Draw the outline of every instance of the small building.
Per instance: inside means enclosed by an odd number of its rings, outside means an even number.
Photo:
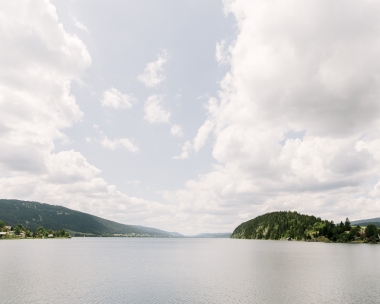
[[[48,234],[48,238],[53,238],[54,237],[53,234]]]
[[[0,232],[0,237],[2,237],[8,234],[6,233],[8,232]]]
[[[4,226],[5,229],[10,230],[11,230],[11,226]]]

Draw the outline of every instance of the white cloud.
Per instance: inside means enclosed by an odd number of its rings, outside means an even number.
[[[143,83],[146,87],[151,88],[155,87],[161,83],[163,81],[167,79],[163,73],[163,67],[162,69],[163,64],[167,62],[168,58],[168,54],[166,50],[161,54],[157,54],[158,58],[156,61],[148,63],[144,71],[141,75],[138,76],[138,80]]]
[[[194,148],[193,147],[190,141],[186,141],[184,145],[182,147],[182,153],[178,156],[174,156],[173,159],[187,159],[189,156],[190,151]]]
[[[193,141],[193,146],[195,151],[198,152],[204,145],[210,133],[213,129],[214,125],[213,121],[209,120],[206,120],[202,126],[199,129],[196,136]]]
[[[174,136],[178,137],[182,137],[183,135],[182,127],[178,125],[175,124],[174,126],[173,124],[170,130],[170,133]]]
[[[77,36],[69,35],[58,21],[54,6],[44,1],[10,1],[2,3],[0,14],[0,37],[1,41],[0,68],[0,138],[2,145],[0,152],[0,190],[2,197],[32,200],[60,205],[122,222],[141,224],[151,226],[175,217],[175,208],[156,202],[127,196],[98,176],[101,171],[89,163],[81,153],[73,150],[54,153],[54,140],[65,138],[64,129],[81,120],[83,115],[70,91],[70,84],[72,80],[80,78],[91,64],[91,58],[85,46]],[[119,145],[131,150],[138,149],[128,140],[123,138],[108,141],[109,146]],[[99,129],[95,124],[93,129]]]
[[[93,125],[94,130],[96,130],[98,134],[98,137],[90,138],[87,137],[86,140],[87,143],[96,142],[101,144],[101,146],[107,149],[111,150],[115,150],[121,147],[125,148],[131,152],[135,153],[139,152],[139,147],[133,143],[133,141],[127,138],[121,138],[109,139],[99,127],[98,125]]]
[[[79,21],[74,17],[72,17],[74,24],[76,27],[88,33],[89,33],[89,31],[87,27],[82,23]]]
[[[170,121],[171,112],[163,107],[163,96],[154,94],[149,96],[144,105],[144,119],[150,123],[153,124],[165,123],[169,123]],[[170,131],[171,135],[178,137],[182,137],[183,135],[182,127],[176,124],[171,126]]]
[[[163,108],[163,96],[161,95],[154,95],[156,94],[149,96],[144,106],[144,119],[148,121],[150,123],[169,123],[169,121],[171,113],[167,110]]]
[[[130,151],[135,153],[139,151],[139,148],[135,145],[127,138],[118,138],[111,140],[107,137],[104,134],[100,140],[100,143],[103,147],[111,150],[115,150],[119,147],[123,147]]]
[[[79,152],[75,152],[74,150],[64,151],[52,155],[46,159],[46,164],[48,168],[47,174],[42,177],[49,182],[60,184],[61,183],[65,184],[78,182],[79,181],[91,181],[93,177],[101,172],[99,169],[89,164],[85,158]]]
[[[226,50],[226,42],[227,41],[223,40],[221,42],[216,44],[216,54],[215,52],[216,61],[217,61],[219,65],[225,65],[229,64],[230,60],[230,55],[228,50]]]
[[[128,109],[132,107],[137,101],[138,100],[131,95],[127,94],[123,94],[116,89],[112,87],[109,89],[104,91],[102,96],[101,103],[103,107],[111,107],[117,109],[121,108],[122,109]]]
[[[273,210],[294,210],[311,213],[333,219],[349,217],[353,219],[370,217],[372,211],[380,212],[380,198],[377,184],[380,165],[380,152],[378,140],[380,133],[380,61],[377,55],[380,51],[380,3],[368,1],[358,2],[302,1],[226,1],[226,10],[234,14],[238,22],[239,34],[236,41],[229,47],[231,69],[222,81],[218,100],[209,105],[209,119],[199,130],[196,139],[184,145],[182,153],[178,158],[187,158],[190,150],[201,147],[212,129],[215,137],[213,156],[217,164],[212,171],[187,182],[185,189],[165,194],[166,199],[179,202],[182,209],[191,212],[219,216],[227,211],[239,224],[238,214],[251,217]],[[304,131],[303,138],[287,138],[287,134]],[[219,59],[223,61],[223,56],[219,53]]]
[[[192,151],[198,152],[205,144],[210,134],[213,130],[215,125],[210,115],[210,118],[206,120],[198,130],[197,134],[192,141],[187,141],[183,144],[182,149],[182,153],[178,156],[172,157],[175,159],[187,159]],[[216,102],[216,98],[210,98],[208,102],[205,106],[206,110],[207,108],[210,114],[211,113],[216,110],[214,110]]]
[[[91,58],[84,44],[75,36],[67,34],[58,23],[58,19],[53,6],[43,1],[37,5],[20,5],[16,0],[2,5],[0,29],[0,36],[3,51],[0,56],[0,137],[3,147],[0,151],[0,168],[2,175],[32,172],[41,172],[46,171],[45,159],[54,148],[53,139],[69,140],[61,131],[81,119],[83,114],[76,103],[74,96],[70,95],[70,81],[81,77],[84,71],[91,63]],[[21,24],[19,20],[20,14],[24,16]]]

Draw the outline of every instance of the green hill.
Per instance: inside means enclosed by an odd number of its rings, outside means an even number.
[[[136,234],[148,236],[156,236],[165,237],[180,236],[180,234],[163,231],[158,229],[134,225],[125,225],[85,213],[60,206],[52,205],[29,201],[0,199],[0,219],[7,225],[14,226],[21,224],[32,230],[36,230],[40,225],[47,229],[58,230],[62,228],[78,234],[90,234],[96,236],[104,236],[118,234]]]
[[[296,212],[284,211],[274,212],[265,214],[243,223],[236,228],[230,238],[257,239],[271,239],[275,240],[287,238],[289,237],[293,239],[301,239],[304,237],[307,230],[314,231],[313,226],[317,223],[322,223],[321,219],[313,216],[303,215]]]
[[[348,217],[343,224],[342,220],[339,224],[335,225],[333,221],[322,220],[316,217],[289,211],[279,211],[265,214],[243,223],[236,228],[230,238],[247,239],[267,239],[276,240],[289,238],[299,240],[329,241],[338,242],[349,242],[354,240],[359,241],[376,241],[370,233],[359,227],[352,227]]]

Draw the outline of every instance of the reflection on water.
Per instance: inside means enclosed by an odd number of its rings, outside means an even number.
[[[0,240],[0,291],[2,303],[380,303],[380,246],[360,244],[355,245],[272,241],[224,239],[164,239],[142,238],[76,238],[69,240]]]

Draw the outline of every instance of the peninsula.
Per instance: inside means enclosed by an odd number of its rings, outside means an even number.
[[[370,224],[365,227],[358,226],[352,226],[348,218],[343,222],[336,224],[332,221],[324,220],[318,217],[301,214],[297,212],[287,211],[280,211],[278,212],[273,212],[262,215],[241,224],[233,231],[231,238],[244,239],[288,240],[309,241],[332,242],[339,242],[344,243],[349,242],[378,243],[380,231],[374,224]]]

